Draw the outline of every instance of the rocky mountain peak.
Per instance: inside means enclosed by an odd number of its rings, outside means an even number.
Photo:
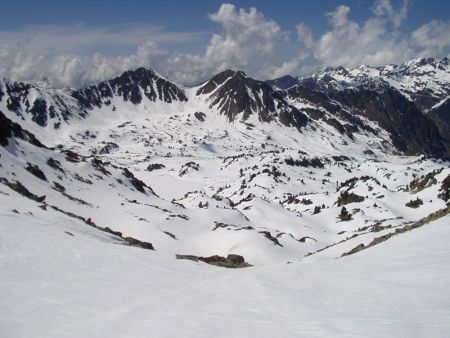
[[[285,77],[286,82],[300,82],[284,91],[269,81],[260,81],[247,76],[244,72],[227,69],[217,74],[200,86],[194,88],[195,99],[186,106],[188,111],[194,105],[201,103],[198,108],[204,114],[219,114],[225,116],[229,122],[244,121],[253,123],[257,121],[266,123],[271,122],[294,127],[300,130],[310,122],[311,128],[332,126],[332,131],[356,141],[357,133],[364,132],[377,136],[377,126],[389,133],[391,141],[397,149],[406,154],[424,154],[440,157],[445,155],[440,134],[449,141],[448,128],[438,128],[439,132],[428,118],[422,115],[425,111],[420,107],[436,107],[439,102],[444,102],[450,92],[448,74],[448,59],[439,60],[431,59],[417,59],[398,66],[371,67],[363,66],[353,69],[342,67],[325,69],[307,78]],[[31,123],[31,131],[38,135],[36,126],[59,128],[62,123],[69,126],[73,118],[82,118],[92,114],[105,114],[96,108],[107,107],[113,111],[119,107],[126,107],[132,111],[141,111],[143,107],[150,113],[154,110],[152,102],[164,103],[170,112],[183,110],[188,99],[185,88],[172,83],[151,69],[141,68],[128,71],[110,80],[103,81],[81,89],[68,92],[61,90],[48,90],[28,84],[7,82],[0,83],[0,109],[15,122],[20,119]],[[437,113],[428,115],[437,121]],[[445,105],[438,112],[441,117],[443,112]]]
[[[433,58],[422,58],[409,61],[399,65],[389,65],[377,67],[366,66],[362,66],[352,69],[347,69],[343,67],[331,68],[327,68],[318,72],[311,76],[297,79],[299,83],[310,89],[328,92],[340,91],[350,88],[363,88],[383,92],[388,87],[393,87],[408,99],[413,102],[422,112],[426,112],[439,102],[450,94],[450,70],[448,67],[448,58],[437,60]]]
[[[230,122],[235,120],[239,117],[242,120],[247,120],[250,116],[255,114],[261,122],[267,122],[278,120],[286,125],[292,125],[299,128],[305,125],[307,120],[306,116],[296,109],[288,104],[281,93],[273,89],[268,83],[251,78],[241,71],[227,70],[216,75],[197,90],[196,95],[206,95],[211,108],[216,108],[221,114],[226,116]]]
[[[168,103],[175,101],[188,101],[184,90],[175,84],[163,78],[152,70],[141,67],[132,71],[127,71],[117,77],[73,92],[72,96],[76,98],[83,107],[92,109],[94,106],[99,107],[110,104],[113,97],[121,97],[125,102],[129,101],[134,104],[140,104],[145,97],[152,102],[159,100]]]

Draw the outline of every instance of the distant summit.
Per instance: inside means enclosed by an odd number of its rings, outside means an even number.
[[[287,128],[295,128],[299,133],[307,127],[315,129],[323,133],[327,130],[348,138],[352,142],[358,142],[359,137],[370,143],[370,138],[379,138],[382,134],[387,144],[393,144],[396,150],[407,155],[424,155],[443,158],[449,155],[450,138],[447,118],[450,76],[447,58],[440,60],[430,58],[413,60],[400,65],[388,65],[381,67],[362,66],[352,69],[342,67],[328,68],[306,78],[288,76],[270,81],[259,81],[248,76],[242,71],[224,70],[199,86],[190,88],[180,86],[163,77],[151,69],[141,68],[130,70],[110,80],[100,82],[78,90],[49,90],[29,84],[4,80],[0,82],[0,100],[6,117],[10,111],[13,122],[27,122],[34,133],[39,134],[39,128],[58,129],[62,126],[70,127],[74,121],[97,116],[104,120],[110,115],[135,116],[150,116],[164,112],[171,114],[190,112],[202,120],[216,116],[223,116],[224,129],[227,123],[274,124]]]

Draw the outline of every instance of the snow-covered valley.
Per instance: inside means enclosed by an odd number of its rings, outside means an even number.
[[[334,97],[298,86],[282,92],[239,72],[225,71],[199,87],[187,88],[170,83],[154,72],[141,69],[75,92],[46,89],[3,81],[0,87],[0,301],[4,312],[0,316],[0,331],[7,337],[176,337],[205,337],[384,336],[447,336],[450,332],[450,299],[444,291],[450,280],[448,255],[450,170],[443,142],[434,124],[397,92],[363,93],[371,104],[363,108],[353,90]],[[231,269],[205,264],[201,259],[214,256],[241,255],[251,268]],[[377,102],[383,102],[383,113],[378,113]]]
[[[346,337],[361,336],[374,337],[423,336],[446,337],[450,329],[449,298],[446,288],[450,281],[450,264],[448,259],[450,234],[448,216],[411,232],[393,238],[385,243],[348,257],[311,262],[306,261],[241,269],[226,269],[203,264],[176,260],[162,252],[145,250],[121,245],[117,240],[70,218],[43,211],[31,203],[22,207],[34,215],[21,216],[11,213],[3,213],[1,228],[1,287],[0,291],[2,310],[0,325],[3,334],[8,337],[106,337],[211,337],[271,337],[275,336],[292,337]]]

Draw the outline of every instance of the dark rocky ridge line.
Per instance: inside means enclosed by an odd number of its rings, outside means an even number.
[[[450,96],[442,103],[436,107],[432,109],[425,115],[434,122],[443,138],[446,145],[449,150],[450,148]]]
[[[398,228],[393,232],[388,233],[382,236],[374,238],[371,242],[366,245],[361,243],[349,251],[342,254],[341,257],[345,257],[346,256],[351,255],[379,244],[390,239],[395,236],[401,234],[408,232],[421,227],[433,221],[444,217],[450,213],[450,206],[448,206],[433,213],[432,213],[425,217],[409,225],[405,225],[404,227]]]
[[[206,257],[191,255],[183,255],[177,254],[175,259],[184,260],[188,260],[196,262],[200,261],[211,265],[215,265],[220,267],[231,268],[240,268],[251,267],[252,265],[246,262],[243,256],[235,254],[230,254],[226,257],[215,255]]]
[[[351,69],[340,66],[335,68],[329,67],[319,71],[307,77],[298,77],[286,76],[276,79],[267,81],[268,84],[282,89],[286,89],[299,84],[311,90],[329,93],[351,88],[358,88],[367,89],[375,91],[383,91],[387,88],[392,87],[386,79],[401,79],[402,76],[412,76],[417,78],[414,85],[424,85],[423,88],[418,88],[413,91],[405,89],[405,91],[420,111],[425,112],[444,98],[450,95],[450,85],[444,85],[440,88],[440,92],[436,93],[422,82],[420,77],[435,74],[436,71],[448,71],[449,59],[446,57],[440,60],[433,58],[425,58],[414,60],[398,65],[390,65],[375,67],[365,67],[371,69],[370,74],[359,68],[352,69],[357,72],[351,72]]]
[[[226,70],[216,75],[197,90],[196,96],[206,95],[210,104],[210,108],[217,107],[221,114],[226,116],[230,122],[235,121],[240,115],[242,121],[247,120],[252,114],[256,114],[261,122],[270,122],[278,120],[285,126],[292,126],[299,129],[307,125],[308,118],[296,108],[288,104],[281,93],[276,91],[267,83],[250,78],[244,72],[239,71]]]
[[[86,109],[90,109],[104,105],[110,105],[112,98],[116,95],[123,98],[126,103],[128,101],[135,105],[141,103],[143,98],[142,94],[152,101],[160,100],[169,103],[176,101],[187,101],[187,98],[183,90],[176,85],[160,77],[152,70],[143,68],[139,68],[133,71],[127,71],[118,77],[111,80],[101,82],[97,84],[72,92],[72,96],[77,99],[81,106]]]
[[[98,230],[109,234],[115,237],[122,244],[136,247],[149,250],[155,250],[152,243],[140,240],[132,237],[128,237],[124,236],[120,231],[115,231],[108,227],[103,227],[98,225],[89,218],[86,218],[72,212],[64,210],[54,205],[47,204],[45,201],[46,197],[45,195],[39,196],[29,191],[23,184],[18,181],[12,182],[3,177],[0,177],[0,182],[24,197],[34,201],[38,203],[42,203],[40,206],[41,209],[45,210],[49,207],[55,211],[66,215],[67,216],[81,221],[85,224]]]
[[[401,152],[407,155],[424,155],[446,159],[450,153],[450,130],[447,122],[448,102],[425,116],[412,102],[407,100],[400,92],[386,85],[366,88],[318,91],[318,86],[295,85],[285,90],[276,90],[268,83],[250,78],[244,72],[227,70],[216,75],[196,90],[196,97],[203,97],[212,109],[216,109],[231,122],[239,121],[244,122],[252,115],[256,115],[259,121],[266,123],[274,122],[289,127],[294,127],[300,131],[313,120],[330,125],[340,133],[354,140],[355,133],[363,131],[378,136],[378,131],[366,124],[364,118],[374,122],[389,133],[393,145]],[[28,84],[5,82],[4,87],[0,86],[0,99],[6,102],[6,108],[23,119],[28,114],[33,122],[44,127],[53,122],[53,128],[58,129],[62,121],[69,123],[71,118],[88,116],[96,108],[108,106],[115,111],[113,99],[118,97],[132,105],[140,105],[144,98],[154,102],[161,101],[170,104],[174,102],[187,102],[188,98],[183,88],[161,77],[151,69],[139,68],[137,70],[125,72],[116,78],[64,94],[54,90],[48,91]],[[297,108],[291,103],[296,100],[309,102],[317,108]],[[29,102],[29,95],[33,90],[42,95]],[[205,114],[201,111],[200,121],[204,120]],[[341,72],[347,72],[342,66]],[[286,80],[293,81],[292,77]]]
[[[415,155],[419,153],[429,154],[438,157],[442,157],[446,156],[446,150],[443,144],[443,140],[435,124],[428,117],[421,113],[413,103],[409,101],[399,92],[392,88],[388,88],[381,92],[362,89],[356,91],[351,89],[331,93],[330,97],[354,114],[363,116],[372,121],[376,122],[384,129],[390,133],[394,146],[407,155]]]
[[[45,147],[33,134],[25,130],[18,124],[13,122],[4,115],[2,111],[0,111],[0,146],[8,146],[10,138],[15,137],[27,141],[32,144],[36,146],[41,148]]]

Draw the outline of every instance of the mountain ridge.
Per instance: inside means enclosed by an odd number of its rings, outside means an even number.
[[[421,116],[402,99],[410,100],[405,94],[381,79],[368,76],[354,76],[344,67],[330,68],[301,83],[284,90],[275,88],[267,82],[253,79],[241,71],[226,70],[215,75],[211,79],[196,87],[182,87],[162,77],[151,69],[141,68],[127,71],[115,78],[72,91],[62,90],[48,90],[28,84],[3,80],[0,84],[0,101],[4,103],[3,109],[14,113],[17,122],[29,119],[41,127],[57,129],[75,119],[79,122],[91,115],[115,114],[117,110],[122,111],[140,111],[146,115],[164,111],[171,113],[178,111],[190,111],[204,114],[203,110],[208,110],[207,116],[216,113],[225,117],[230,122],[278,123],[287,127],[293,127],[300,131],[314,120],[318,124],[323,122],[348,136],[353,141],[355,132],[362,130],[375,134],[375,129],[368,126],[366,119],[376,123],[390,134],[391,140],[398,151],[410,155],[423,154],[442,158],[447,156],[449,150],[444,148],[449,137],[447,128],[435,128],[427,117]],[[397,67],[388,66],[378,69],[380,73],[389,68],[396,69],[397,73],[409,69],[409,75],[414,70],[432,67],[440,67],[443,72],[448,66],[448,59],[437,62],[432,59],[422,61],[410,61],[407,66]],[[337,86],[330,73],[351,79],[360,84],[344,86],[344,80]],[[358,96],[373,96],[372,103],[362,106]],[[381,111],[386,111],[386,117],[376,114],[374,106]],[[410,118],[402,119],[403,109],[409,112]],[[407,122],[411,119],[417,121],[416,125]],[[316,87],[310,85],[310,81],[316,81]],[[393,126],[386,118],[396,121]],[[371,85],[367,89],[364,81]],[[358,68],[374,70],[363,66]],[[447,89],[444,85],[441,95]],[[375,100],[385,103],[380,105]],[[368,108],[373,113],[367,114]],[[393,89],[399,93],[394,95]]]
[[[387,87],[393,87],[400,92],[407,98],[416,104],[419,109],[425,113],[434,105],[446,97],[450,96],[450,76],[449,59],[445,57],[440,60],[433,58],[420,58],[411,60],[398,65],[392,64],[374,67],[362,65],[354,68],[347,68],[342,66],[336,67],[328,67],[315,73],[311,76],[303,77],[288,76],[273,80],[268,80],[268,84],[281,86],[282,89],[287,89],[293,85],[300,84],[310,89],[326,92],[338,91],[351,88],[362,88],[374,90],[383,90]]]

